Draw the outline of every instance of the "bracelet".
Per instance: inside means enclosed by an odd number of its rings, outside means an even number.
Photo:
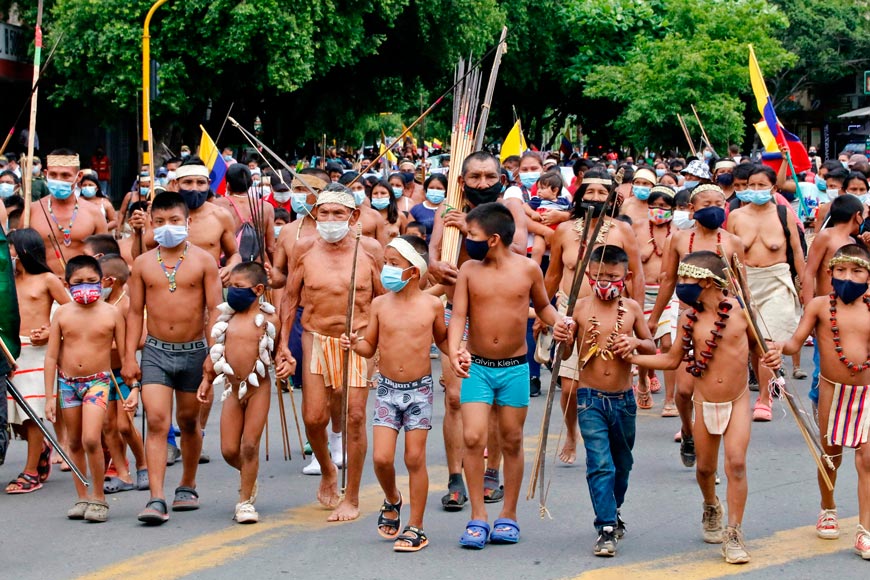
[[[142,386],[140,382],[136,381],[130,386],[131,390],[134,389],[140,389],[141,391],[141,386]]]

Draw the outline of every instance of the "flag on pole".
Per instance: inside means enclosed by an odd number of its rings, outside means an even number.
[[[210,186],[213,192],[217,195],[224,195],[226,191],[226,180],[227,165],[216,145],[204,128],[200,125],[202,131],[202,135],[199,150],[199,155],[205,165],[209,170]]]
[[[561,138],[560,151],[567,159],[572,154],[573,150],[573,145],[569,137],[563,134]]]
[[[500,153],[500,158],[501,162],[513,155],[522,155],[528,148],[521,129],[520,121],[518,119],[515,124],[503,142]]]
[[[807,151],[799,138],[786,130],[778,120],[771,98],[768,93],[753,47],[749,44],[749,73],[751,85],[762,120],[755,127],[769,155],[766,157],[775,157],[773,153],[779,154],[777,168],[782,162],[782,157],[779,153],[781,148],[786,147],[790,153],[795,172],[799,173],[810,169],[811,165]],[[777,159],[765,159],[765,161],[777,161]],[[770,162],[765,164],[773,166]]]
[[[412,132],[408,132],[404,138],[405,142],[410,141],[414,149],[417,149],[417,142]],[[408,129],[403,122],[402,125],[402,132],[404,133]]]
[[[437,139],[433,139],[432,144],[432,148],[435,149],[442,149],[443,145],[441,141]]]
[[[379,150],[379,154],[383,154],[386,149],[387,151],[387,143],[385,134],[382,128],[381,133],[381,142]],[[391,165],[391,167],[396,164],[398,160],[396,156],[392,153],[392,149],[384,156]]]

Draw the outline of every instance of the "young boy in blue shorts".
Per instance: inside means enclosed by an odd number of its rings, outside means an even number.
[[[564,331],[567,324],[547,299],[541,270],[532,260],[512,253],[510,247],[515,231],[515,224],[509,209],[498,203],[485,203],[476,207],[466,216],[467,230],[465,246],[470,259],[460,267],[453,303],[453,315],[457,320],[469,319],[469,336],[466,348],[460,349],[463,331],[462,325],[448,325],[448,339],[450,362],[457,375],[463,379],[460,395],[464,440],[466,448],[463,464],[472,506],[472,518],[460,540],[461,546],[482,550],[487,542],[510,544],[519,542],[520,530],[516,520],[516,507],[523,474],[523,428],[529,402],[529,374],[525,333],[529,301],[533,303],[536,313],[547,325],[557,326]],[[504,464],[504,504],[499,518],[494,521],[491,535],[484,500],[484,450],[486,446],[490,411],[496,405]]]

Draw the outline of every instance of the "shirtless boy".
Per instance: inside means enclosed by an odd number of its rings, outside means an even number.
[[[420,280],[425,278],[428,268],[428,250],[424,240],[410,236],[401,236],[392,240],[385,250],[386,264],[381,272],[381,281],[388,293],[374,299],[368,325],[363,336],[342,337],[343,348],[352,347],[358,355],[369,358],[381,347],[380,378],[373,421],[374,469],[385,495],[378,522],[378,534],[387,539],[394,540],[394,551],[417,552],[428,545],[428,538],[423,529],[423,519],[429,484],[426,463],[426,443],[431,424],[434,393],[429,352],[432,339],[446,351],[446,328],[443,317],[444,309],[440,299],[420,291]],[[403,499],[396,483],[394,462],[398,434],[403,428],[405,432],[405,462],[410,481],[411,516],[400,535]]]
[[[758,347],[751,329],[741,312],[739,302],[727,292],[724,265],[721,257],[710,251],[696,251],[685,256],[677,271],[679,282],[676,287],[677,297],[690,308],[680,315],[681,338],[663,355],[628,355],[631,361],[640,366],[662,370],[678,368],[683,361],[688,362],[686,369],[693,379],[694,386],[692,399],[696,416],[693,433],[697,458],[696,477],[703,496],[702,538],[708,543],[722,543],[722,555],[728,564],[742,564],[751,561],[745,547],[741,527],[748,490],[746,474],[746,454],[750,438],[751,420],[747,365],[734,362],[747,360],[750,348]],[[722,531],[723,509],[715,490],[715,483],[720,441],[724,441],[727,484],[728,526]],[[781,357],[777,349],[772,349],[762,357],[762,363],[771,368],[778,368]]]
[[[223,401],[221,417],[221,452],[228,464],[240,472],[239,499],[235,507],[234,520],[240,523],[256,523],[260,518],[254,506],[257,496],[260,441],[269,411],[271,395],[271,381],[268,371],[272,358],[279,320],[272,305],[261,301],[268,281],[264,267],[256,262],[247,262],[234,267],[231,273],[227,293],[227,302],[219,306],[221,314],[212,330],[216,343],[211,350],[211,356],[217,375],[213,382],[204,376],[196,394],[201,403],[211,398],[208,392],[213,386],[219,390]]]
[[[297,307],[305,304],[302,320],[303,418],[308,439],[323,474],[317,497],[324,506],[334,509],[328,521],[354,520],[359,516],[359,487],[367,446],[365,411],[368,394],[365,361],[355,353],[350,354],[348,376],[347,442],[329,437],[334,448],[341,443],[348,444],[347,487],[344,500],[339,504],[337,469],[331,459],[327,442],[327,426],[336,409],[341,410],[343,373],[340,338],[345,329],[351,271],[356,268],[354,331],[360,332],[368,323],[370,305],[374,297],[382,293],[379,278],[380,263],[375,257],[381,250],[377,241],[361,236],[357,264],[353,263],[357,223],[359,216],[352,193],[344,186],[333,184],[318,196],[314,211],[318,236],[302,238],[296,242],[288,281],[281,308],[282,324],[278,363],[286,363],[277,378],[286,378],[285,371],[297,363],[287,347]]]
[[[65,281],[73,301],[58,308],[52,320],[44,367],[44,378],[46,398],[46,417],[54,423],[56,416],[55,379],[57,383],[61,400],[60,405],[69,438],[69,454],[81,471],[90,471],[93,483],[90,496],[84,484],[74,478],[78,499],[67,514],[68,518],[99,522],[107,521],[109,509],[101,483],[104,479],[105,463],[101,437],[111,383],[111,365],[110,354],[113,344],[125,344],[125,323],[119,311],[100,299],[102,273],[97,259],[87,256],[75,256],[66,264]]]
[[[835,469],[826,470],[831,482],[836,483],[837,471],[842,461],[843,446],[855,448],[855,465],[858,475],[858,523],[854,547],[856,553],[866,560],[870,560],[870,456],[870,447],[867,443],[870,430],[870,416],[866,413],[870,380],[870,356],[867,351],[870,340],[870,298],[866,295],[870,278],[870,253],[861,246],[850,244],[840,248],[828,262],[828,271],[832,277],[830,292],[813,298],[808,304],[795,335],[782,345],[783,353],[798,351],[811,332],[815,332],[820,358],[821,373],[819,382],[818,413],[822,433],[821,442],[826,454],[832,458]],[[834,491],[828,489],[819,474],[819,488],[821,496],[821,509],[816,527],[818,537],[825,539],[837,539],[840,535]],[[832,217],[836,209],[837,197],[831,205]]]
[[[122,372],[125,382],[132,387],[142,384],[142,397],[148,423],[146,453],[151,498],[138,519],[147,524],[161,524],[169,520],[164,490],[167,444],[174,393],[177,406],[176,417],[182,436],[183,475],[172,504],[173,511],[198,510],[199,504],[195,478],[202,445],[202,436],[198,419],[200,404],[196,394],[204,375],[212,377],[212,365],[207,356],[207,347],[212,340],[207,326],[217,318],[217,307],[221,300],[221,285],[216,261],[213,256],[188,240],[190,213],[184,198],[176,192],[163,192],[153,199],[150,215],[157,247],[136,258],[129,283],[130,307],[127,317],[128,329]],[[148,311],[147,335],[141,358],[141,368],[136,358],[144,323],[144,311]]]
[[[705,184],[696,187],[690,194],[689,207],[694,224],[690,229],[673,232],[665,250],[661,271],[659,293],[654,307],[648,319],[648,325],[652,332],[658,325],[664,311],[668,308],[677,284],[677,272],[680,261],[688,254],[702,250],[719,253],[719,243],[723,246],[726,256],[737,254],[739,260],[743,261],[743,245],[737,237],[721,228],[725,218],[725,195],[717,185]],[[694,382],[686,372],[678,371],[675,377],[676,387],[675,400],[681,421],[681,431],[676,435],[680,443],[680,456],[685,467],[692,467],[695,463],[695,452],[692,434],[693,409],[692,400]],[[681,304],[681,309],[686,307]]]
[[[626,281],[632,276],[628,269],[628,255],[618,246],[603,245],[592,250],[586,276],[594,294],[578,300],[573,316],[575,325],[565,346],[566,351],[573,350],[575,338],[581,367],[577,392],[579,427],[586,451],[587,481],[596,517],[594,523],[598,536],[593,552],[596,556],[615,557],[617,542],[625,535],[625,526],[620,513],[627,489],[629,475],[633,463],[632,450],[635,440],[637,407],[631,385],[631,364],[621,357],[637,350],[644,354],[655,354],[656,346],[645,323],[641,306],[636,301],[622,297]]]
[[[466,216],[467,234],[465,245],[469,258],[460,269],[454,294],[453,315],[459,320],[469,319],[467,348],[460,348],[464,330],[461,324],[449,325],[448,332],[450,361],[455,373],[463,379],[460,397],[464,440],[466,451],[463,464],[472,510],[472,518],[460,540],[462,547],[483,549],[487,542],[513,544],[521,539],[516,510],[523,472],[523,428],[529,402],[529,381],[525,328],[530,300],[542,322],[550,326],[566,325],[563,318],[548,301],[540,268],[530,259],[513,254],[510,249],[515,232],[514,219],[509,209],[498,203],[486,203],[478,206]],[[503,510],[494,522],[491,536],[484,498],[484,452],[487,442],[490,413],[493,404],[497,410],[501,448],[504,459],[505,488]]]
[[[40,418],[45,416],[45,391],[43,375],[44,361],[49,335],[50,319],[53,303],[65,304],[70,301],[63,284],[46,264],[45,248],[41,236],[36,230],[28,228],[13,231],[9,233],[10,253],[14,264],[15,284],[21,321],[19,333],[21,344],[21,350],[13,380],[16,387]],[[45,443],[38,427],[9,396],[7,403],[9,422],[27,443],[27,458],[23,471],[6,486],[6,493],[11,494],[29,493],[40,489],[51,473],[51,448]]]

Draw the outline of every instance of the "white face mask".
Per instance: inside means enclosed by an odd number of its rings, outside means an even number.
[[[283,192],[273,192],[273,197],[277,202],[282,203],[286,203],[290,199],[292,192],[288,190]],[[268,195],[265,192],[264,195]]]
[[[342,240],[349,232],[349,221],[331,221],[329,222],[317,222],[316,228],[320,236],[328,243],[336,243]]]
[[[675,210],[673,213],[673,217],[672,222],[678,229],[683,230],[691,229],[694,225],[694,220],[690,218],[690,212],[685,210]]]

